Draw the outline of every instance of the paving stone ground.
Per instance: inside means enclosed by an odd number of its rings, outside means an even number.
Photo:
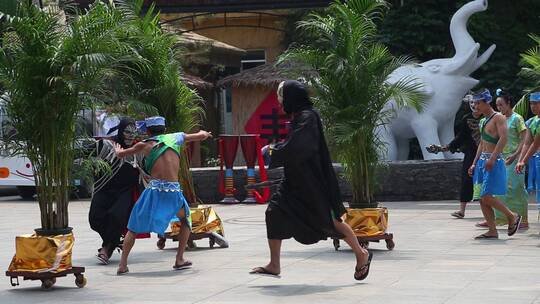
[[[95,253],[100,243],[98,235],[89,228],[87,219],[89,201],[75,201],[70,204],[70,225],[74,227],[76,239],[72,264],[86,266],[87,288],[77,289],[72,278],[59,278],[53,290],[42,291],[38,282],[22,281],[19,287],[11,287],[6,276],[0,283],[0,303],[258,303],[381,303],[385,304],[396,303],[540,303],[540,225],[537,220],[536,206],[529,205],[531,228],[508,238],[504,227],[499,231],[502,239],[494,241],[473,241],[473,236],[483,231],[473,226],[481,217],[478,204],[473,204],[463,220],[452,219],[449,215],[456,207],[456,202],[401,202],[383,203],[389,208],[390,218],[389,232],[395,233],[395,251],[388,251],[383,243],[371,243],[370,248],[374,253],[371,276],[364,282],[359,283],[353,280],[354,257],[344,243],[339,251],[335,251],[330,240],[306,247],[293,241],[285,241],[283,245],[282,275],[280,279],[249,275],[248,271],[255,266],[264,265],[268,256],[265,234],[264,217],[265,206],[236,205],[232,206],[214,205],[224,222],[226,235],[231,245],[228,249],[209,249],[206,240],[197,241],[198,248],[187,253],[187,257],[195,263],[193,269],[182,271],[172,271],[176,243],[168,242],[165,250],[156,250],[156,238],[137,241],[131,257],[130,274],[119,278],[115,274],[119,256],[115,254],[109,266],[96,265]],[[14,253],[14,239],[17,234],[31,233],[40,223],[37,202],[23,201],[14,196],[0,198],[0,263],[6,269]]]

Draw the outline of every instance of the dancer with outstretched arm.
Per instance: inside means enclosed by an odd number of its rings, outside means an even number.
[[[128,265],[128,256],[135,242],[135,234],[152,232],[163,235],[171,220],[176,216],[181,220],[181,228],[179,238],[179,244],[175,263],[173,269],[178,270],[188,268],[193,264],[189,261],[185,260],[183,256],[191,230],[191,224],[189,219],[190,213],[189,206],[183,195],[178,179],[178,174],[180,167],[180,159],[181,147],[185,142],[196,141],[202,141],[212,136],[210,132],[202,131],[193,134],[177,133],[165,134],[165,118],[157,116],[145,119],[147,131],[150,138],[127,149],[117,145],[115,150],[118,157],[125,157],[139,153],[144,155],[144,171],[150,175],[150,181],[132,210],[128,224],[128,232],[125,237],[122,254],[117,273],[121,275],[129,272]]]

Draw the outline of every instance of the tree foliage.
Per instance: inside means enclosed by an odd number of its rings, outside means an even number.
[[[377,29],[376,22],[382,18],[386,10],[385,2],[374,0],[349,0],[333,2],[325,14],[312,13],[307,20],[298,23],[298,29],[315,39],[290,48],[280,60],[300,61],[318,73],[311,75],[306,75],[315,92],[315,102],[321,112],[330,141],[337,156],[344,166],[347,179],[351,180],[353,196],[353,205],[372,204],[376,186],[375,173],[379,163],[379,155],[385,144],[378,139],[377,130],[383,127],[394,112],[394,108],[409,106],[421,110],[423,102],[419,84],[415,84],[414,79],[402,79],[394,84],[387,83],[386,79],[396,69],[409,62],[408,57],[393,57],[385,46],[377,41]],[[394,100],[394,107],[387,107],[387,101]]]

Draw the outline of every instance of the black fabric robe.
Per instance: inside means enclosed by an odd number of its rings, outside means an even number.
[[[480,118],[475,118],[470,112],[469,114],[464,115],[458,125],[458,131],[454,139],[448,144],[448,149],[453,153],[460,152],[464,153],[464,157],[462,165],[460,194],[460,202],[470,202],[473,198],[473,178],[468,174],[468,170],[474,161],[480,140],[479,125]]]
[[[112,159],[108,159],[115,173],[113,176],[106,180],[104,185],[95,185],[99,189],[93,193],[89,214],[89,220],[91,228],[95,231],[99,233],[102,239],[102,246],[109,248],[109,256],[115,248],[119,245],[122,234],[126,228],[132,207],[142,188],[139,182],[139,171],[130,164],[126,162],[122,163],[115,155]],[[130,124],[134,125],[136,123],[131,119],[122,119],[118,127],[118,135],[110,139],[127,149],[123,139],[123,132],[126,126]],[[104,141],[110,140],[108,139],[103,139],[98,142],[98,153],[104,146]],[[116,171],[114,167],[121,166]],[[95,180],[100,180],[98,176]]]
[[[312,108],[307,96],[307,92],[298,82],[293,82],[293,91],[297,94],[290,94],[291,88],[286,82],[284,89],[284,107],[286,111],[295,111],[288,136],[285,141],[276,145],[272,150],[270,167],[284,167],[284,178],[275,194],[272,198],[266,211],[267,238],[272,239],[284,239],[293,238],[302,244],[312,244],[329,237],[340,236],[335,229],[333,219],[341,221],[341,217],[346,211],[342,203],[338,182],[324,137],[321,121],[318,113]],[[296,102],[296,106],[290,106],[291,98]]]

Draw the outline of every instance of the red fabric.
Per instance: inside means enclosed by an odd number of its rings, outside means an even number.
[[[218,180],[218,192],[224,195],[226,194],[225,184],[224,177],[225,179],[224,170],[224,163],[226,168],[232,169],[237,148],[238,144],[238,136],[228,135],[221,135],[218,141],[219,154],[220,160],[220,168]],[[231,153],[225,153],[227,147],[235,153],[231,160]],[[232,190],[231,188],[232,193],[236,193],[237,189],[233,187]],[[228,159],[230,162],[230,166],[226,165]],[[228,145],[225,143],[228,142]]]
[[[223,168],[224,164],[223,153],[223,139],[220,138],[218,141],[218,145],[220,162],[220,168],[219,175],[218,180],[219,178],[218,185],[218,189],[219,193],[223,194],[224,196],[225,192],[224,177],[224,172]]]
[[[255,135],[249,134],[251,135],[240,135],[240,141],[243,154],[246,164],[248,168],[254,168],[256,160],[257,160],[257,142],[256,135]]]
[[[235,135],[220,135],[220,137],[223,141],[223,159],[225,163],[225,167],[228,169],[232,169],[236,155],[238,147],[239,136]]]
[[[286,124],[287,120],[286,116],[278,102],[276,91],[271,91],[260,104],[251,116],[245,125],[244,130],[249,134],[261,134],[261,146],[268,144],[268,138],[272,136],[278,136],[280,140],[285,138],[287,134]],[[274,115],[277,119],[269,118]]]
[[[263,157],[261,151],[261,139],[259,135],[256,135],[256,147],[257,155],[259,166],[259,170],[261,181],[262,182],[267,181],[268,177],[267,176]],[[254,191],[253,193],[257,202],[260,204],[264,204],[269,201],[270,195],[270,191],[269,187],[265,187],[261,190],[263,190],[263,194],[261,195],[258,191]]]

